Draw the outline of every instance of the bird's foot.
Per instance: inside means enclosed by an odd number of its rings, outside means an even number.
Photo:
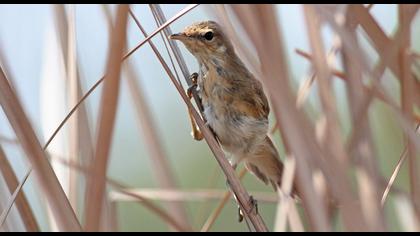
[[[254,198],[251,194],[250,197],[249,202],[251,206],[250,212],[249,210],[248,214],[251,214],[254,210],[257,215],[258,213],[258,203],[256,199],[254,199]]]
[[[194,72],[196,73],[191,74],[190,77],[189,77],[192,82],[191,86],[187,89],[187,94],[190,99],[193,97],[193,91],[197,89],[198,84],[197,79],[198,81],[198,73]]]
[[[254,210],[257,215],[258,213],[258,205],[257,200],[254,199],[252,195],[251,194],[249,201],[250,206],[251,204],[251,208],[247,214],[251,214]],[[244,217],[243,213],[240,207],[238,205],[238,221],[241,222],[243,221]]]
[[[189,111],[189,115],[192,128],[191,134],[194,139],[198,141],[202,140],[204,137],[201,131],[200,131],[190,110]],[[191,74],[190,78],[192,82],[192,85],[188,88],[186,92],[190,100],[193,96],[193,91],[196,91],[198,85],[197,83],[198,73],[194,73],[192,74]]]

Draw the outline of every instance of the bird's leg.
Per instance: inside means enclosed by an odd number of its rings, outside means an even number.
[[[239,205],[238,206],[238,221],[241,222],[243,221],[244,217],[244,216],[241,209]],[[238,162],[233,162],[235,163],[231,163],[233,169],[236,170],[237,166],[238,166]],[[254,205],[254,201],[256,205],[256,201],[251,195],[250,197],[250,201],[253,205],[253,206],[257,206],[255,205]],[[226,183],[227,186],[230,190],[231,188],[231,186],[229,181],[227,178]],[[233,195],[236,201],[238,201],[238,200],[235,194],[233,192]],[[252,207],[251,211],[253,209]]]
[[[238,221],[241,222],[242,222],[244,218],[243,215],[243,214],[239,205],[237,206],[238,208]],[[231,186],[229,181],[227,178],[226,182],[226,186],[232,191],[232,194],[236,202],[238,202],[238,200],[235,194],[231,189]],[[235,169],[236,169],[236,164],[235,166],[231,166]]]
[[[251,208],[249,212],[246,214],[251,214],[255,209],[256,214],[258,214],[258,206],[257,199],[256,201],[252,195],[250,195],[249,202],[251,204]],[[238,221],[241,222],[243,221],[244,217],[244,216],[240,207],[238,205]]]
[[[251,208],[249,212],[247,213],[250,214],[255,210],[256,214],[258,214],[258,204],[256,199],[254,199],[254,198],[251,194],[250,197],[249,201],[251,205]]]
[[[190,109],[189,110],[189,115],[192,128],[192,132],[191,133],[194,139],[199,141],[203,139],[203,135],[201,131],[199,130],[198,125],[197,125]],[[190,100],[193,96],[193,91],[195,91],[196,90],[198,85],[197,84],[198,74],[196,73],[194,73],[190,75],[190,78],[192,82],[192,84],[187,90],[187,94]]]

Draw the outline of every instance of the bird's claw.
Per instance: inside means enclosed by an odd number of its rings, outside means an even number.
[[[199,76],[198,73],[195,72],[191,74],[190,77],[189,77],[192,82],[193,85],[196,85],[197,84],[198,76]]]
[[[258,203],[256,199],[254,199],[252,195],[250,195],[250,199],[249,200],[251,207],[250,212],[247,213],[250,214],[255,210],[255,213],[258,214]]]
[[[187,94],[190,99],[191,99],[193,95],[193,91],[196,90],[196,89],[198,85],[197,81],[198,79],[198,73],[194,73],[189,76],[191,77],[189,77],[192,82],[191,86],[187,89]]]
[[[250,206],[251,204],[251,208],[247,214],[251,214],[255,209],[255,213],[258,214],[258,205],[257,200],[254,199],[252,195],[251,194],[249,201]],[[238,221],[241,222],[243,221],[244,217],[244,216],[241,209],[240,208],[239,206],[238,209]]]

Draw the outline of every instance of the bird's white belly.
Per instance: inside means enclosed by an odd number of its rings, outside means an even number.
[[[259,120],[251,116],[238,115],[232,112],[224,114],[216,113],[211,104],[211,103],[204,106],[204,114],[208,125],[214,130],[220,141],[224,150],[231,153],[235,156],[239,158],[244,155],[250,154],[254,149],[258,145],[264,140],[268,130],[268,120],[266,119]]]

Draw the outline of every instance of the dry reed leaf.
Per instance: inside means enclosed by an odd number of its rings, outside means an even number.
[[[221,201],[220,201],[218,205],[213,211],[208,218],[202,227],[200,231],[201,232],[208,232],[210,229],[214,224],[217,218],[220,216],[221,212],[231,196],[232,196],[232,193],[228,191],[226,192],[225,192],[223,197]],[[240,181],[243,177],[244,177],[247,172],[247,171],[244,167],[240,172],[238,177]]]
[[[68,13],[63,4],[53,6],[54,10],[56,29],[60,40],[60,44],[63,55],[64,62],[66,70],[66,88],[68,88],[68,106],[72,107],[77,103],[82,92],[80,79],[78,73],[76,45],[75,12],[76,6],[72,5],[68,6]],[[79,153],[80,150],[80,159],[88,160],[92,158],[92,150],[91,137],[86,108],[82,103],[79,111],[75,111],[74,116],[69,121],[69,153]],[[77,174],[70,170],[68,179],[69,185],[68,194],[70,203],[71,203],[77,214],[78,204],[77,197],[78,195],[77,180]],[[69,155],[78,159],[79,155],[78,155]]]
[[[249,201],[250,198],[249,195],[240,183],[232,167],[225,157],[224,154],[209,128],[205,126],[204,122],[196,110],[195,110],[185,92],[180,85],[176,80],[169,68],[163,61],[162,57],[157,53],[157,50],[154,50],[156,55],[161,62],[165,70],[168,74],[172,82],[187,105],[198,126],[202,132],[211,150],[226,176],[230,184],[232,190],[237,198],[239,205],[243,211],[251,221],[257,231],[266,231],[268,230],[260,215],[254,211],[251,211],[252,205]],[[149,35],[146,39],[151,37]],[[250,214],[246,214],[250,212]]]
[[[185,232],[189,230],[190,229],[185,228],[181,225],[168,213],[147,199],[137,194],[134,194],[129,191],[126,191],[123,187],[118,184],[114,182],[110,182],[111,185],[116,188],[121,192],[134,198],[138,199],[138,201],[142,203],[145,207],[149,209],[153,212],[155,213],[162,219],[169,224],[175,229],[180,232]]]
[[[0,143],[6,144],[10,144],[15,145],[19,144],[18,140],[17,140],[13,138],[5,137],[0,135]]]
[[[335,167],[335,176],[340,179],[340,189],[334,190],[334,185],[332,191],[339,193],[338,200],[343,207],[342,211],[344,223],[347,230],[358,230],[366,228],[364,222],[359,210],[355,210],[352,202],[356,202],[356,198],[350,190],[351,189],[349,179],[345,174],[348,167],[349,158],[345,151],[343,143],[341,139],[339,119],[335,102],[335,98],[333,97],[330,77],[331,75],[324,52],[320,31],[320,24],[319,19],[313,7],[309,5],[305,5],[304,7],[308,32],[310,43],[313,53],[313,62],[317,72],[318,85],[319,91],[318,93],[320,97],[326,124],[325,134],[323,135],[324,139],[321,144],[330,153],[334,156],[336,160],[330,159],[329,160]]]
[[[102,83],[105,77],[104,75],[103,77],[96,82],[80,99],[79,101],[70,111],[50,137],[44,146],[44,149],[48,147],[48,146],[52,141],[67,121],[73,114],[81,105],[88,96]],[[190,5],[183,10],[181,11],[156,30],[152,35],[145,39],[141,42],[134,48],[127,53],[120,61],[124,61],[145,43],[150,40],[153,36],[162,30],[162,29],[170,24],[180,17],[187,13],[191,10],[195,8],[197,5]],[[13,86],[9,85],[9,86],[13,92],[14,91],[11,87]],[[80,230],[80,224],[78,224],[79,228]],[[31,169],[27,172],[30,173]],[[3,69],[1,72],[2,72],[3,75]],[[4,66],[4,61],[3,64]],[[9,83],[11,82],[10,80]]]
[[[340,71],[337,69],[331,67],[329,68],[330,70],[332,75],[345,81],[346,80],[347,80],[346,76],[344,72]],[[295,49],[295,52],[299,55],[307,59],[308,60],[312,61],[313,59],[312,55],[306,52],[301,49]],[[330,50],[330,54],[335,53],[336,53],[341,49],[334,47],[333,46]]]
[[[170,26],[169,26],[163,30],[164,32],[160,31],[160,35],[171,63],[172,68],[174,72],[179,84],[183,87],[182,83],[179,76],[175,63],[172,56],[171,50],[173,51],[177,49],[171,49],[168,48],[172,46],[170,43],[171,42],[173,43],[173,41],[169,39],[167,35],[171,35],[172,31],[170,30]],[[158,27],[165,22],[166,22],[166,19],[161,11],[160,7],[158,4],[152,5],[154,4],[149,4],[152,14],[156,23],[157,28]],[[178,64],[181,65],[186,62],[180,62],[178,61]],[[185,69],[188,74],[188,68],[184,68],[183,72]],[[189,76],[186,80],[190,80]],[[177,46],[177,44],[172,44],[176,46]],[[177,48],[179,50],[178,46]],[[183,56],[182,59],[183,61]],[[175,59],[178,60],[177,58]],[[184,66],[179,66],[182,67]]]
[[[383,95],[382,93],[375,92],[372,88],[364,84],[363,83],[363,88],[365,93],[371,93],[375,96],[374,97],[384,102],[386,102],[386,100]],[[347,80],[346,74],[343,72],[335,68],[331,68],[332,75],[333,75],[345,81]],[[297,49],[295,50],[297,54],[307,59],[312,61],[312,55],[300,49]],[[306,85],[302,85],[302,90],[306,90],[308,85],[304,84]],[[301,92],[302,96],[306,94],[307,92],[305,91],[303,91]],[[316,76],[315,74],[312,75]],[[310,82],[307,80],[306,80],[306,81]]]
[[[169,217],[169,213],[157,207],[150,202],[149,201],[143,202],[144,197],[140,196],[133,192],[127,193],[123,190],[127,189],[130,189],[130,187],[123,184],[113,179],[106,177],[107,184],[114,187],[118,189],[123,189],[119,192],[123,192],[139,200],[138,202],[142,204],[158,216],[160,217],[165,216],[161,219],[163,220],[177,229],[184,229],[178,223],[174,224],[176,221]],[[63,164],[83,173],[87,178],[92,178],[92,177],[95,173],[91,172],[89,168],[81,165],[79,163],[75,163],[71,162],[68,158],[63,158],[58,156],[54,156],[55,159]],[[112,202],[109,202],[110,205],[112,205]],[[152,204],[152,207],[150,207],[150,204]]]
[[[29,176],[30,172],[28,172],[24,177],[20,183],[16,188],[12,195],[7,203],[5,208],[0,216],[0,228],[2,228],[5,221],[8,215],[19,194],[19,193],[23,186]]]
[[[292,157],[286,157],[284,163],[284,169],[282,177],[282,183],[281,188],[278,192],[279,198],[280,200],[278,204],[275,222],[274,228],[273,232],[286,232],[286,224],[289,217],[291,205],[293,204],[292,199],[290,195],[294,178],[295,172],[295,165],[296,160]],[[302,226],[301,222],[300,223]]]
[[[144,136],[146,146],[150,154],[150,158],[154,171],[153,171],[160,187],[166,189],[177,189],[177,183],[169,162],[164,152],[164,149],[159,139],[152,116],[148,107],[148,103],[144,95],[138,82],[138,76],[135,71],[132,64],[129,61],[125,68],[126,75],[129,91],[136,111],[139,130]],[[168,203],[166,204],[171,216],[187,229],[192,229],[192,226],[190,225],[185,207],[182,203]]]
[[[164,41],[167,51],[174,68],[174,71],[177,77],[179,83],[182,89],[184,89],[180,80],[174,64],[170,53],[165,43],[168,42],[177,61],[179,66],[181,69],[188,86],[192,86],[192,80],[184,59],[180,51],[177,43],[173,40],[168,40],[168,37],[173,33],[169,26],[163,30],[163,35],[161,31],[162,40]],[[158,26],[163,24],[167,20],[163,12],[158,4],[150,4],[150,8]],[[194,138],[203,138],[196,123],[193,118],[191,114],[191,110],[188,110],[188,112],[192,129],[192,133],[191,133]],[[204,110],[202,104],[198,95],[197,91],[193,90],[192,92],[192,96],[194,99],[195,103],[199,110],[202,117],[204,118],[203,114]],[[163,37],[164,34],[167,37]]]
[[[28,201],[24,192],[20,192],[22,193],[16,195],[16,206],[18,210],[24,225],[27,231],[32,232],[39,232],[39,227],[36,219]],[[5,181],[10,192],[13,192],[19,185],[18,180],[0,144],[0,171]]]
[[[137,116],[138,126],[140,131],[144,130],[145,139],[148,144],[147,146],[149,150],[152,163],[155,169],[154,172],[159,183],[164,188],[176,188],[175,180],[169,164],[166,158],[159,140],[157,132],[155,130],[152,118],[146,102],[140,87],[137,81],[137,76],[132,64],[129,61],[125,68],[125,72],[127,73],[127,81],[129,85],[129,91],[132,97],[132,101],[134,102]],[[181,203],[168,203],[167,205],[173,218],[179,220],[180,224],[185,226],[184,228],[192,229],[188,221],[187,214]],[[133,12],[129,8],[129,14],[143,33],[146,38],[147,36],[144,30],[135,16]],[[109,10],[106,6],[103,6],[109,26],[112,21]],[[157,51],[152,41],[149,41],[153,49]]]
[[[53,140],[58,133],[68,120],[74,113],[82,104],[85,100],[104,80],[105,76],[104,76],[96,82],[80,99],[78,102],[70,111],[53,133],[45,144],[43,149],[46,149]],[[156,30],[153,34],[154,35],[161,31],[162,29],[173,22],[177,19],[196,7],[196,5],[190,5],[180,12],[173,17],[167,22],[162,26]],[[151,36],[148,37],[141,42],[134,48],[127,53],[121,60],[121,62],[125,60],[144,44],[144,43],[148,41],[153,37]],[[10,88],[13,92],[12,86],[9,85]],[[27,172],[29,172],[33,169],[31,169]],[[2,62],[4,66],[4,64],[6,63]],[[91,140],[90,138],[88,141]],[[6,80],[7,82],[7,77]]]
[[[236,198],[237,196],[238,203],[242,210],[250,220],[257,231],[266,231],[268,230],[260,215],[254,211],[252,211],[252,205],[249,201],[250,197],[236,176],[234,170],[230,164],[225,157],[225,156],[213,134],[205,124],[201,118],[199,114],[194,108],[185,93],[176,81],[175,77],[170,77],[171,80],[180,94],[184,101],[188,106],[198,126],[202,132],[206,141],[227,178],[227,180],[230,184],[231,189],[235,194]]]
[[[190,11],[196,7],[198,5],[190,5],[185,8],[174,16],[163,25],[154,31],[153,33],[143,40],[135,47],[128,52],[122,57],[121,62],[125,61],[128,58],[136,51],[147,42],[154,36],[166,27],[182,16]],[[60,124],[50,137],[44,146],[48,146],[68,120],[85,100],[104,80],[104,79],[107,75],[106,74],[103,76],[96,82],[94,84],[80,99],[76,105],[71,109],[67,115]]]
[[[373,89],[377,90],[385,96],[385,93],[382,85],[378,82],[385,70],[385,66],[392,62],[394,58],[393,55],[396,55],[402,40],[402,36],[400,28],[396,33],[394,39],[391,44],[384,49],[384,54],[379,63],[373,71],[369,68],[367,66],[366,56],[363,56],[361,51],[357,49],[355,42],[347,30],[338,25],[332,13],[318,6],[313,7],[318,10],[320,16],[338,33],[344,38],[346,38],[342,45],[348,50],[353,52],[353,56],[364,72],[372,78],[371,81],[373,84]],[[399,106],[393,106],[392,104],[388,104],[396,111],[397,121],[403,129],[408,135],[411,141],[415,143],[417,149],[419,142],[416,138],[412,128],[407,120],[396,108]],[[354,113],[358,114],[357,122],[353,122],[357,125],[361,124],[360,120],[363,120],[371,100],[373,96],[373,93],[369,93],[361,100],[363,101],[359,111]],[[352,131],[348,142],[347,149],[352,150],[356,140],[358,140],[361,131],[360,127],[355,127]],[[411,11],[407,18],[411,18],[414,16],[415,12]],[[392,103],[392,100],[388,99],[387,100]]]
[[[32,165],[42,192],[44,193],[47,200],[53,211],[54,216],[58,223],[60,230],[67,231],[80,231],[81,228],[76,216],[73,211],[64,192],[59,183],[57,177],[51,167],[46,158],[46,155],[41,147],[34,131],[16,95],[10,86],[2,68],[0,74],[0,102],[7,117]]]
[[[105,187],[107,167],[109,158],[109,153],[111,148],[114,123],[116,116],[118,101],[120,81],[121,60],[120,59],[123,54],[123,50],[125,46],[126,37],[126,33],[129,5],[123,4],[118,6],[115,26],[110,34],[110,39],[108,59],[106,68],[107,72],[104,82],[104,87],[102,93],[100,105],[99,124],[98,128],[96,148],[93,160],[90,167],[94,175],[88,179],[88,190],[86,196],[86,201],[85,212],[86,216],[85,229],[88,231],[98,231],[103,205],[102,205],[105,193]]]
[[[387,186],[382,196],[381,202],[382,208],[384,205],[386,200],[389,193],[390,189],[394,182],[400,170],[401,166],[404,162],[406,159],[407,155],[407,147],[405,147],[394,170],[391,176]]]
[[[259,60],[262,66],[262,75],[257,75],[264,84],[269,93],[275,115],[285,134],[285,141],[290,145],[290,149],[297,159],[297,177],[298,191],[302,193],[302,198],[304,207],[308,214],[310,223],[313,229],[319,231],[325,231],[329,229],[329,224],[327,220],[325,210],[321,206],[321,200],[315,192],[310,180],[311,172],[308,161],[314,158],[318,158],[322,156],[313,136],[314,132],[306,116],[302,114],[296,109],[294,96],[291,90],[288,69],[284,57],[283,42],[276,22],[278,22],[273,6],[265,5],[252,6],[244,5],[235,5],[231,8],[246,31],[258,52]]]
[[[366,115],[366,119],[357,120],[358,115],[357,111],[363,106],[363,97],[372,92],[364,88],[362,79],[363,71],[361,67],[355,59],[354,52],[347,47],[343,49],[342,57],[346,74],[348,75],[348,79],[346,89],[350,108],[352,125],[353,129],[361,128],[359,139],[355,140],[356,144],[350,152],[353,155],[351,160],[355,160],[357,168],[356,172],[359,185],[359,194],[363,212],[370,230],[384,230],[385,224],[384,213],[379,203],[381,192],[378,182],[380,174],[376,160],[373,145],[372,136],[370,131],[369,122]],[[356,31],[357,24],[355,24],[351,21],[351,17],[355,14],[354,11],[355,5],[349,5],[346,14],[346,20],[343,24],[343,28],[347,30],[348,34],[354,42],[354,46],[357,50],[361,50],[357,42]]]
[[[196,212],[192,214],[195,216],[193,220],[193,224],[196,225],[200,224],[200,223],[205,221],[206,213],[210,211],[212,208],[210,201],[204,201],[206,202],[202,202],[196,211]],[[208,179],[207,183],[202,186],[204,187],[211,188],[215,188],[218,180],[220,179],[221,175],[219,171],[218,170],[219,167],[215,164],[212,168],[211,175]]]
[[[66,62],[67,66],[67,74],[68,102],[70,107],[73,107],[78,101],[80,96],[79,92],[80,88],[80,83],[77,72],[77,59],[75,17],[75,6],[71,5],[67,17],[67,37],[68,35],[67,44],[67,51],[68,53]],[[78,161],[80,146],[79,137],[81,136],[79,133],[79,126],[81,121],[79,112],[76,112],[73,116],[69,121],[69,153],[74,153],[74,155],[70,155],[76,159],[72,160],[76,162]],[[78,203],[78,177],[75,171],[70,170],[69,175],[69,200],[77,215]]]
[[[179,190],[168,189],[160,188],[136,188],[134,189],[126,189],[126,190],[139,195],[147,199],[164,201],[171,202],[194,201],[201,201],[218,200],[223,198],[226,192],[225,190],[207,189]],[[278,203],[278,198],[274,193],[258,192],[250,192],[251,195],[259,202],[274,203]],[[131,201],[136,200],[131,197],[117,191],[110,192],[110,197],[112,201]]]
[[[300,216],[298,212],[295,204],[291,204],[289,210],[288,219],[291,231],[294,232],[304,232],[305,229]]]
[[[414,16],[410,14],[411,8],[415,8],[408,5],[399,5],[398,8],[399,21],[401,32],[403,38],[399,53],[399,60],[401,88],[401,101],[402,111],[406,117],[410,120],[414,119],[413,112],[415,94],[420,92],[415,90],[415,79],[412,75],[411,69],[412,61],[409,52],[411,48],[411,23]],[[420,169],[420,162],[417,157],[418,157],[414,144],[407,133],[404,138],[407,143],[407,153],[409,169],[410,185],[410,193],[417,216],[420,216],[420,176],[417,171]]]
[[[188,86],[192,86],[192,82],[190,78],[191,73],[189,72],[188,68],[179,48],[177,43],[176,42],[172,40],[168,40],[169,35],[172,35],[172,31],[169,25],[168,27],[164,28],[163,33],[166,37],[163,37],[163,40],[165,43],[168,42],[177,62],[179,66],[188,85]],[[151,10],[157,22],[158,26],[164,24],[167,20],[159,4],[149,4]],[[170,54],[168,50],[169,57],[172,59],[171,55]],[[176,73],[176,71],[174,68],[174,72]]]

